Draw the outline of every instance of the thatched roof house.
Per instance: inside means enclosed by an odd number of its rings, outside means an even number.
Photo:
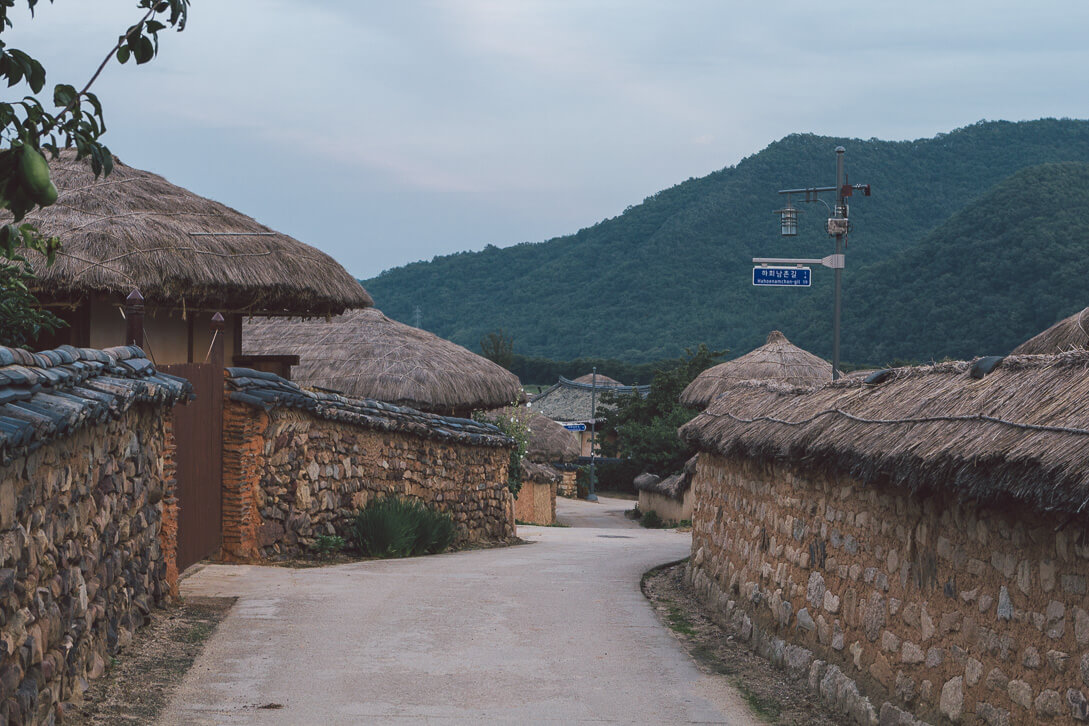
[[[58,311],[72,326],[59,332],[67,339],[41,342],[103,347],[124,343],[124,322],[117,310],[131,290],[138,287],[147,303],[148,352],[160,363],[188,362],[203,356],[210,316],[217,311],[227,316],[227,333],[233,337],[226,353],[238,352],[239,313],[326,315],[373,304],[370,297],[354,278],[329,255],[263,225],[236,210],[173,185],[161,177],[114,160],[113,173],[95,180],[87,160],[76,161],[74,151],[66,149],[49,167],[60,193],[57,203],[27,216],[43,234],[60,237],[63,247],[54,265],[46,267],[40,257],[31,256],[41,283],[35,292],[45,305]]]
[[[156,174],[136,169],[115,158],[113,173],[95,180],[87,160],[77,162],[73,150],[66,150],[50,165],[52,177],[60,193],[57,204],[31,213],[26,220],[37,225],[43,234],[59,236],[64,246],[53,267],[36,266],[43,292],[51,301],[74,300],[103,294],[121,300],[136,286],[149,305],[184,306],[190,310],[232,311],[292,314],[337,314],[346,309],[372,305],[372,300],[360,284],[329,255],[267,227],[240,212],[172,184]]]
[[[527,425],[529,432],[526,457],[529,461],[546,463],[555,462],[570,462],[578,458],[580,452],[578,439],[574,433],[541,413],[530,408],[520,406],[497,409],[486,413],[487,418],[494,421],[504,417],[516,416]]]
[[[246,320],[244,331],[244,353],[260,355],[297,354],[301,360],[291,375],[299,384],[338,391],[351,396],[381,400],[434,413],[466,416],[474,410],[493,408],[518,400],[522,395],[520,382],[514,374],[485,358],[429,332],[392,320],[375,308],[349,312],[329,319],[263,318]]]
[[[1071,350],[1089,348],[1089,307],[1064,319],[1015,348],[1011,354],[1015,355],[1040,354],[1055,354]]]
[[[706,408],[714,398],[740,381],[753,380],[775,381],[792,386],[809,386],[820,385],[832,380],[832,366],[824,360],[794,345],[779,331],[775,330],[770,333],[765,344],[740,357],[714,366],[702,372],[683,391],[680,398],[681,403],[696,408]]]
[[[857,379],[844,379],[816,389],[796,389],[777,382],[743,382],[721,394],[706,411],[681,428],[681,437],[701,450],[729,457],[803,462],[807,468],[920,491],[945,491],[986,502],[1006,499],[1025,502],[1042,509],[1085,513],[1089,504],[1089,405],[1089,350],[1051,356],[1018,356],[1005,358],[992,372],[984,374],[995,359],[981,359],[976,364],[953,362],[924,367],[891,369],[876,385]]]

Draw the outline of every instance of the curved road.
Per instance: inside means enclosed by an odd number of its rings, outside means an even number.
[[[161,724],[332,724],[607,723],[630,724],[707,723],[758,723],[736,692],[721,678],[702,674],[657,618],[639,590],[640,577],[648,568],[687,556],[691,537],[671,531],[642,529],[621,515],[632,503],[602,498],[598,504],[560,499],[557,512],[568,528],[518,527],[527,545],[400,560],[371,561],[312,569],[248,566],[209,565],[182,581],[182,595],[235,596],[239,599],[186,676],[160,720]]]

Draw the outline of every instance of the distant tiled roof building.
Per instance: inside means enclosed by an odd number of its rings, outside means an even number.
[[[603,413],[612,407],[602,402],[602,394],[607,392],[619,395],[629,395],[635,390],[645,398],[651,386],[625,386],[603,376],[598,376],[598,385],[580,382],[585,376],[573,381],[560,377],[558,382],[535,397],[528,405],[533,409],[556,421],[563,423],[587,423],[603,420]]]
[[[602,401],[602,394],[607,392],[617,395],[630,395],[633,391],[644,397],[649,393],[650,386],[625,386],[610,378],[598,374],[596,387],[591,383],[585,382],[588,376],[582,376],[574,381],[561,377],[558,382],[535,397],[526,406],[574,430],[579,431],[581,456],[590,456],[592,432],[595,425],[603,421],[605,412],[613,406]]]

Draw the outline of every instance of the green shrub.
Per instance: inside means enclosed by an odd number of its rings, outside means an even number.
[[[421,506],[421,513],[412,554],[435,554],[445,551],[454,543],[457,534],[455,525],[450,515],[439,511]]]
[[[452,545],[456,536],[456,528],[450,515],[427,507],[419,501],[387,496],[373,501],[357,514],[353,523],[353,536],[359,549],[364,555],[376,557],[401,557],[442,552]]]
[[[656,511],[652,510],[643,513],[641,518],[640,523],[644,528],[660,528],[664,526],[664,523]]]

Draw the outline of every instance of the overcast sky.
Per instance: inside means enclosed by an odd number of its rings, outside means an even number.
[[[729,166],[793,131],[884,140],[927,137],[984,119],[1089,118],[1089,2],[961,1],[948,2],[760,3],[719,0],[474,0],[371,2],[346,0],[193,0],[187,30],[162,34],[159,58],[144,67],[111,65],[97,84],[110,130],[104,140],[123,161],[219,201],[331,254],[358,277],[438,254],[547,239],[591,225],[670,185]],[[34,21],[21,12],[3,39],[45,62],[49,81],[82,86],[118,35],[139,16],[134,0],[57,0],[55,5],[40,3]]]

